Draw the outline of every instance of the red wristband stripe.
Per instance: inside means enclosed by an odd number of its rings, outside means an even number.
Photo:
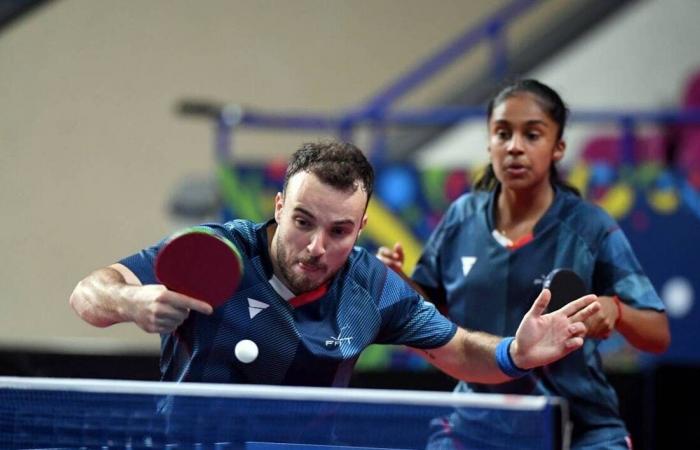
[[[618,316],[615,322],[614,327],[617,328],[622,318],[622,308],[621,304],[622,302],[618,296],[614,294],[613,298],[615,302],[617,308]]]

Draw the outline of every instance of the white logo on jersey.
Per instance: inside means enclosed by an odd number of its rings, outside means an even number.
[[[476,262],[478,258],[471,256],[465,256],[461,258],[463,275],[466,277]]]
[[[342,342],[346,342],[351,340],[354,338],[352,337],[342,337],[343,331],[349,326],[345,325],[347,326],[342,327],[338,336],[336,337],[331,336],[330,339],[326,340],[325,342],[325,346],[328,347],[338,347],[340,346]]]
[[[546,274],[542,274],[538,277],[537,277],[533,280],[533,284],[536,286],[540,286],[544,285],[545,280],[547,277],[547,275]]]
[[[250,298],[247,299],[249,305],[248,309],[249,313],[251,319],[261,312],[265,309],[269,307],[269,304]]]

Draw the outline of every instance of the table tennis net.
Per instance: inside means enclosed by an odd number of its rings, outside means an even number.
[[[558,399],[531,397],[395,390],[310,388],[254,385],[232,385],[73,379],[55,379],[0,377],[0,449],[133,449],[151,448],[184,449],[298,450],[409,449],[554,449],[567,448],[561,424],[566,423],[566,409]]]

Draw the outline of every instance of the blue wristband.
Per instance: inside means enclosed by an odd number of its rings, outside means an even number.
[[[528,374],[531,370],[524,370],[516,366],[512,359],[509,350],[511,344],[515,338],[513,337],[506,337],[501,340],[497,346],[495,352],[496,361],[501,371],[512,378],[518,378]]]

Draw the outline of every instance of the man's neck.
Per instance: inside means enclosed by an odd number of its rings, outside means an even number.
[[[277,230],[277,223],[272,223],[268,225],[266,230],[268,241],[268,253],[270,257],[270,261],[275,277],[281,282],[288,288],[289,288],[284,281],[284,277],[279,269],[277,262],[277,237],[278,239]]]

